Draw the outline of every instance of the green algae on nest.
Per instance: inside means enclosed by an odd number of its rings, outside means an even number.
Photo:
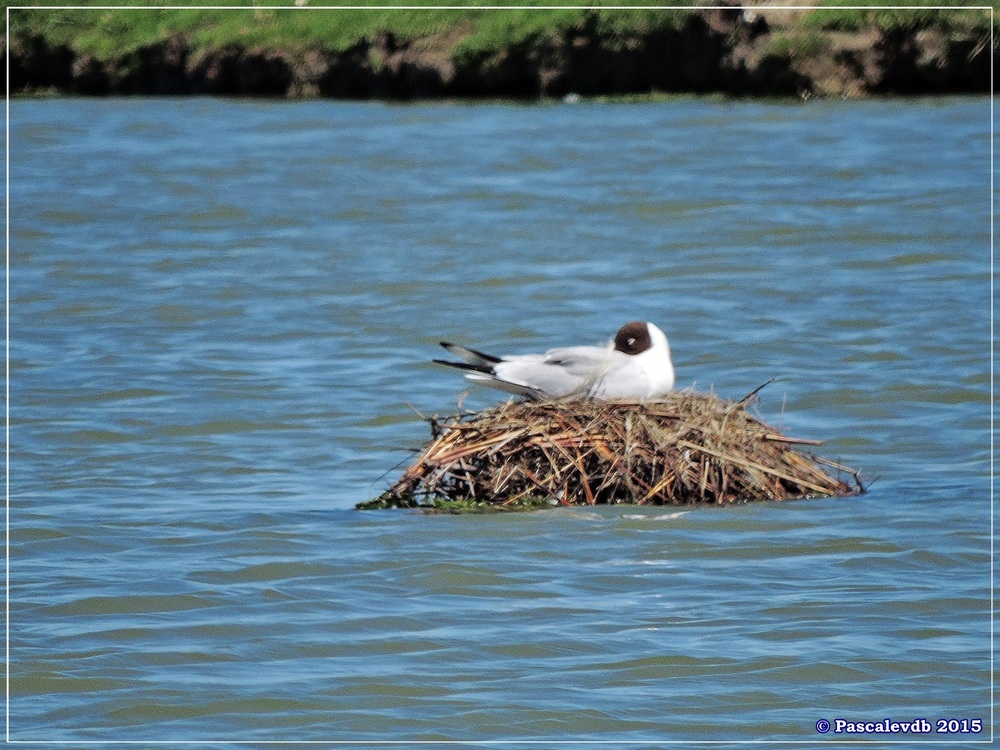
[[[496,503],[475,498],[459,499],[451,499],[443,497],[428,497],[418,498],[412,495],[397,496],[389,491],[372,500],[356,504],[356,510],[376,510],[394,508],[413,508],[428,513],[439,513],[456,515],[465,514],[480,514],[506,512],[520,512],[538,510],[559,504],[554,500],[542,498],[523,498],[514,503]]]

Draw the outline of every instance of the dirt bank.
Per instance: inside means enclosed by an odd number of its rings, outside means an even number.
[[[534,38],[488,50],[462,51],[462,27],[410,39],[384,32],[337,51],[317,47],[300,50],[234,44],[194,47],[189,37],[180,33],[123,54],[100,58],[38,35],[11,36],[10,79],[12,93],[58,92],[85,95],[173,95],[196,94],[257,96],[409,99],[444,97],[514,97],[523,98],[654,93],[717,93],[736,96],[858,97],[899,94],[988,93],[993,55],[987,27],[957,29],[948,25],[888,28],[872,27],[849,31],[810,28],[791,23],[789,15],[722,7],[692,12],[678,27],[612,34],[596,25],[579,24],[560,34]]]

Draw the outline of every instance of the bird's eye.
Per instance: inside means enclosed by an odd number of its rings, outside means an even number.
[[[635,344],[636,340],[635,338],[629,338],[627,341],[627,345],[631,347]]]

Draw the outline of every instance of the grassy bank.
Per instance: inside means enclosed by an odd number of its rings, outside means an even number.
[[[937,28],[951,31],[956,30],[980,29],[987,33],[989,29],[989,10],[968,9],[962,6],[981,5],[994,10],[994,27],[997,22],[999,3],[979,2],[962,2],[955,0],[890,3],[873,0],[823,0],[812,12],[802,17],[801,24],[802,28],[844,31],[857,31],[868,28],[872,28],[884,31],[911,31],[932,28]],[[916,6],[905,9],[885,6],[893,5]],[[938,6],[944,6],[947,10],[941,10]]]
[[[204,0],[190,4],[228,7],[174,8],[162,1],[151,8],[107,8],[107,0],[73,0],[83,8],[15,8],[8,13],[13,92],[132,93],[199,93],[251,95],[376,97],[467,96],[558,96],[571,91],[588,95],[653,93],[658,92],[844,96],[890,93],[977,91],[988,81],[990,11],[929,7],[932,0],[907,10],[866,7],[840,8],[828,0],[812,10],[697,8],[692,4],[655,9],[627,9],[607,1],[588,8],[570,7],[570,0],[537,0],[502,9],[440,7],[446,0],[417,9],[402,6],[405,0],[366,9],[346,8],[347,0],[260,0],[249,6],[235,0]],[[922,30],[934,30],[935,39],[910,39]],[[914,60],[906,58],[915,44],[920,48]],[[310,8],[309,1],[340,7]]]
[[[628,10],[567,8],[559,11],[530,7],[544,3],[524,3],[502,11],[477,9],[473,6],[463,9],[374,7],[369,10],[311,8],[277,0],[261,0],[248,7],[246,3],[227,0],[210,3],[234,8],[171,9],[167,3],[153,10],[96,8],[109,4],[100,0],[86,0],[73,5],[96,6],[91,10],[53,8],[12,11],[11,38],[40,36],[52,43],[105,61],[182,34],[193,51],[230,46],[261,47],[297,52],[318,49],[341,53],[361,41],[389,34],[404,42],[440,35],[459,35],[453,51],[458,55],[558,37],[573,29],[588,29],[613,36],[641,34],[677,27],[689,12],[682,10]],[[545,1],[545,6],[569,4],[568,0]],[[323,1],[324,5],[343,6],[349,3]],[[404,5],[403,0],[383,5]]]
[[[193,49],[231,45],[258,46],[294,50],[319,48],[341,52],[363,39],[387,33],[409,41],[458,30],[462,37],[459,49],[497,48],[564,34],[567,30],[584,28],[619,37],[678,27],[690,12],[677,6],[698,6],[697,0],[670,3],[671,9],[614,9],[623,3],[605,2],[588,3],[598,10],[570,7],[563,10],[542,9],[534,6],[580,5],[570,0],[540,0],[512,3],[511,9],[483,10],[472,5],[458,10],[434,7],[449,4],[448,0],[422,3],[428,8],[390,7],[413,5],[405,0],[389,0],[365,10],[296,7],[294,0],[194,0],[183,5],[229,6],[233,8],[174,9],[164,0],[142,3],[163,8],[144,10],[129,8],[129,3],[100,0],[57,0],[44,5],[92,6],[96,9],[39,8],[11,11],[11,37],[38,36],[104,60],[180,34],[188,37]],[[873,0],[824,0],[811,12],[799,15],[795,24],[807,29],[854,31],[864,28],[890,29],[935,27],[988,29],[988,16],[984,11],[961,9],[961,0],[922,0],[905,4],[919,7],[908,9],[887,8]],[[357,5],[346,0],[321,0],[324,6]],[[107,5],[121,5],[121,10],[107,10]],[[955,10],[941,10],[939,6],[955,6]]]

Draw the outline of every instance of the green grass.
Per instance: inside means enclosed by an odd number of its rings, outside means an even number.
[[[527,8],[485,12],[478,18],[472,32],[457,45],[454,54],[457,59],[520,45],[537,45],[549,41],[556,41],[575,31],[587,31],[590,35],[604,38],[611,48],[622,45],[628,37],[663,30],[677,29],[683,25],[689,15],[688,11],[670,9],[660,10],[638,9],[614,10],[608,7],[597,9],[540,10]]]
[[[830,46],[830,41],[828,37],[818,31],[810,29],[806,31],[789,33],[779,32],[772,35],[767,41],[763,49],[763,54],[767,56],[797,60],[806,59],[824,53]]]
[[[193,49],[231,46],[250,47],[262,45],[294,51],[310,48],[341,50],[364,38],[370,38],[387,31],[411,38],[431,33],[451,23],[456,23],[473,11],[457,11],[451,16],[444,10],[402,10],[380,9],[369,11],[345,10],[328,11],[293,8],[281,9],[271,7],[192,10],[165,9],[75,10],[49,9],[16,10],[11,12],[12,36],[38,34],[58,44],[105,59],[120,55],[179,34],[187,36]]]
[[[545,10],[531,5],[565,5],[575,0],[535,0],[504,10],[484,10],[472,5],[459,9],[374,7],[370,10],[332,10],[296,8],[291,0],[259,0],[252,8],[234,0],[210,0],[213,5],[231,5],[234,9],[173,9],[161,0],[148,3],[165,7],[146,10],[123,6],[120,10],[43,8],[11,11],[11,41],[32,35],[43,36],[50,42],[105,60],[125,55],[178,34],[186,36],[192,49],[259,46],[296,52],[311,49],[341,51],[361,41],[389,32],[404,41],[459,29],[463,36],[454,51],[455,56],[476,55],[519,44],[535,44],[571,32],[574,28],[599,30],[613,45],[618,39],[660,28],[677,28],[687,15],[683,10],[610,10],[616,3],[603,3],[604,9]],[[108,0],[56,0],[57,4],[106,5]],[[393,0],[393,4],[401,5],[411,0]],[[335,5],[346,5],[352,0],[339,0]]]
[[[58,7],[11,10],[10,19],[12,47],[30,36],[43,36],[51,46],[64,45],[77,53],[88,54],[100,60],[117,59],[182,34],[193,52],[231,47],[276,49],[294,54],[314,49],[338,52],[388,32],[403,42],[448,32],[453,38],[450,54],[458,62],[489,56],[497,51],[523,45],[538,46],[583,32],[611,48],[626,46],[631,37],[678,28],[688,21],[688,11],[681,9],[615,9],[629,0],[604,0],[589,8],[540,9],[539,5],[569,5],[580,0],[524,0],[509,8],[489,11],[468,3],[459,9],[373,7],[369,10],[296,8],[293,0],[253,0],[253,7],[246,7],[247,0],[184,0],[185,4],[232,6],[232,9],[176,9],[165,0],[142,0],[145,4],[160,6],[146,11],[129,6],[124,0],[34,0],[49,4],[94,6],[121,3],[121,9],[67,9]],[[886,10],[873,0],[825,0],[817,10],[803,17],[796,32],[775,34],[769,54],[801,58],[822,49],[821,33],[828,30],[854,31],[869,27],[910,30],[931,27],[989,30],[986,10],[943,10],[927,7],[905,10]],[[919,0],[918,5],[959,5],[962,0]],[[345,6],[359,0],[307,0]],[[445,5],[456,0],[431,0],[429,6]],[[389,5],[403,5],[413,0],[388,0]],[[843,3],[869,7],[838,9]],[[694,5],[698,0],[681,0]]]
[[[932,27],[967,29],[979,27],[989,29],[989,11],[964,9],[959,7],[942,9],[930,7],[918,7],[903,9],[893,9],[878,7],[891,4],[874,0],[823,0],[817,9],[803,18],[800,24],[803,28],[844,31],[855,31],[872,27],[890,31],[897,30],[909,31]],[[1000,6],[1000,2],[988,2],[953,0],[906,0],[905,5],[920,6],[958,6],[981,5],[993,7],[995,17]],[[839,8],[845,6],[870,6],[868,7]]]

